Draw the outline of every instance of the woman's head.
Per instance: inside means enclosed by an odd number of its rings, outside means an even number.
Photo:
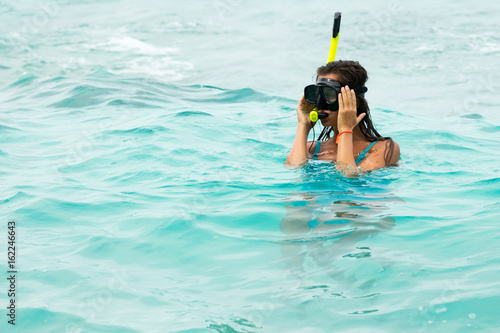
[[[364,67],[355,61],[347,61],[337,60],[329,63],[317,69],[317,78],[330,78],[338,81],[352,89],[362,87],[368,79],[368,74]],[[367,101],[362,95],[356,95],[357,113],[358,116],[363,113],[367,114],[358,125],[365,138],[370,141],[375,141],[382,138],[378,132],[375,129],[372,122]],[[321,134],[319,140],[329,138],[332,131],[331,126],[336,126],[336,119],[328,119],[331,117],[327,117],[323,123],[326,127]]]
[[[366,83],[368,79],[368,75],[366,70],[358,62],[354,61],[347,61],[337,60],[339,61],[334,61],[322,66],[317,69],[317,78],[331,74],[335,74],[343,85],[347,85],[352,88],[361,87]]]

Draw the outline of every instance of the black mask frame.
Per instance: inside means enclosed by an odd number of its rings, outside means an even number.
[[[319,109],[325,109],[331,111],[338,111],[339,107],[338,100],[338,94],[341,93],[341,88],[345,86],[341,82],[331,79],[325,78],[321,78],[317,80],[316,84],[306,86],[304,89],[304,94],[305,98],[308,103],[313,104]],[[368,89],[365,85],[360,87],[354,88],[356,95],[364,96]]]

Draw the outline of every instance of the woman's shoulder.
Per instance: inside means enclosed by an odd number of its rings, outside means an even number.
[[[398,162],[400,158],[400,148],[398,143],[391,138],[386,138],[388,139],[384,139],[376,141],[372,148],[373,149],[369,149],[374,152],[378,152],[383,158],[386,165],[392,165]]]
[[[372,147],[369,149],[367,158],[364,159],[360,164],[360,165],[365,171],[374,170],[387,166],[396,164],[399,160],[400,156],[400,150],[399,146],[395,141],[390,138],[385,139],[381,139],[374,142]]]

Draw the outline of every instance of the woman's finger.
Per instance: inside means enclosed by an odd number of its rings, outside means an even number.
[[[306,100],[305,102],[305,97],[303,94],[299,102],[299,106],[300,104],[303,108],[306,104],[305,105]]]
[[[303,94],[298,104],[300,108],[304,111],[308,112],[308,111],[312,110],[313,106],[305,100],[305,96]]]
[[[349,110],[350,103],[348,98],[347,89],[344,87],[343,86],[342,95],[344,107],[344,110],[347,111]]]
[[[350,111],[351,111],[355,110],[355,101],[353,101],[352,91],[347,85],[346,87],[346,95],[348,96],[349,102],[349,107]]]
[[[351,105],[350,90],[348,86],[346,85],[347,86],[343,87],[343,91],[344,99],[345,99],[344,104],[347,110],[351,111]]]
[[[356,111],[357,111],[356,100],[356,95],[353,89],[351,89],[351,102],[352,108]]]
[[[364,113],[360,114],[357,118],[357,123],[355,124],[359,124],[361,121],[366,115],[366,113]]]
[[[341,93],[338,94],[339,108],[339,112],[344,110],[344,103],[342,90],[343,88],[341,89]]]

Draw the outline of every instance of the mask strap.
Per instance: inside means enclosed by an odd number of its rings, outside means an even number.
[[[367,87],[363,85],[362,87],[358,87],[354,89],[355,93],[358,95],[360,95],[364,97],[366,92],[368,91],[368,88]]]

